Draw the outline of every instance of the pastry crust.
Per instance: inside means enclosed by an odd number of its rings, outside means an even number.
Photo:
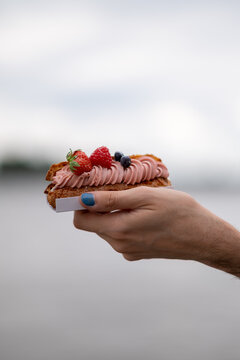
[[[68,186],[61,188],[59,188],[52,190],[54,186],[52,183],[48,185],[44,192],[47,196],[48,203],[55,209],[56,207],[56,199],[59,198],[78,196],[85,192],[102,191],[120,191],[130,189],[135,187],[144,186],[156,187],[163,186],[171,186],[170,180],[161,177],[149,181],[145,181],[133,185],[131,184],[120,183],[118,184],[111,184],[99,186],[86,186],[79,188],[73,188]],[[53,164],[48,171],[46,176],[46,180],[52,181],[55,174],[67,164],[67,162],[62,162],[57,164]],[[143,156],[149,156],[156,160],[161,162],[162,160],[151,154],[147,154]],[[144,155],[132,155],[131,158],[136,159]]]
[[[57,171],[61,170],[64,166],[68,164],[68,162],[59,162],[61,163],[51,165],[51,166],[48,171],[46,175],[46,178],[44,178],[48,181],[52,181],[53,177],[56,173]]]

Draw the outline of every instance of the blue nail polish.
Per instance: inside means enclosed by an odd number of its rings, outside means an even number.
[[[91,206],[95,205],[95,202],[93,194],[89,193],[85,193],[81,195],[81,199],[84,204],[88,206]]]

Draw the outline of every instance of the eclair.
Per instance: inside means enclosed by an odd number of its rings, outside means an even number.
[[[89,158],[82,150],[70,151],[67,155],[67,161],[51,165],[46,176],[46,180],[50,182],[45,191],[48,202],[55,210],[56,206],[56,199],[61,198],[80,196],[83,192],[104,191],[120,191],[130,189],[139,186],[151,186],[149,187],[171,186],[168,169],[163,163],[161,159],[151,154],[126,156],[120,152],[115,152],[113,157],[106,146],[101,146],[94,151]]]

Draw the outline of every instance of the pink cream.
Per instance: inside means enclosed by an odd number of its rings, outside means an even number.
[[[169,174],[168,170],[163,163],[155,160],[149,156],[143,156],[136,159],[131,159],[131,164],[128,168],[124,169],[120,163],[114,160],[110,169],[104,168],[100,166],[94,166],[90,172],[86,172],[78,176],[72,173],[68,165],[66,165],[60,170],[56,174],[53,178],[54,189],[58,188],[62,188],[65,186],[81,188],[83,186],[98,186],[108,184],[115,184],[119,183],[134,184],[160,177],[167,178]]]

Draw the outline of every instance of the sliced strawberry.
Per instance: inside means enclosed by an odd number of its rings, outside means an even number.
[[[91,154],[90,158],[92,165],[99,165],[106,168],[110,168],[112,164],[112,158],[111,156],[108,148],[104,146],[102,146],[98,148]]]
[[[92,164],[89,158],[83,151],[79,150],[74,151],[74,153],[73,154],[71,148],[70,150],[66,157],[69,164],[70,170],[76,175],[80,175],[85,172],[89,172],[92,168]]]

